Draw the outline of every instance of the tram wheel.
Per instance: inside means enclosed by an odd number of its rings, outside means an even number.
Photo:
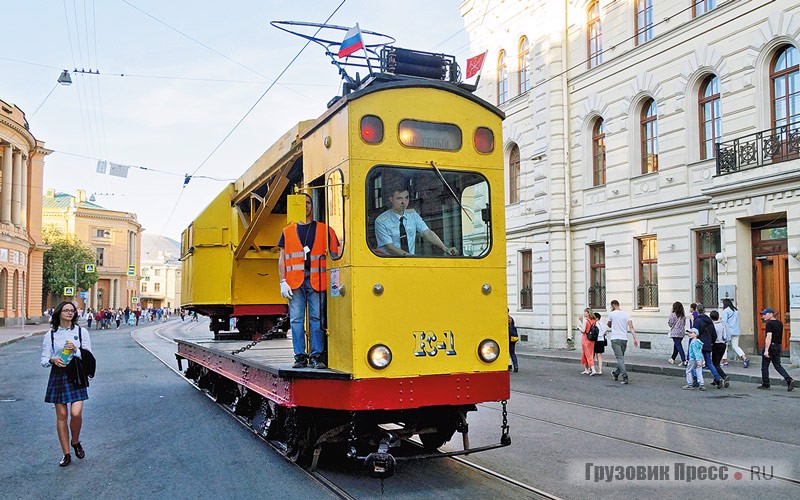
[[[451,439],[456,430],[454,426],[450,426],[446,427],[441,427],[436,432],[423,434],[418,435],[425,451],[435,451],[438,449]]]

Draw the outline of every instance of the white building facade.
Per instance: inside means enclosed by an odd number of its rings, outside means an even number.
[[[180,244],[175,240],[162,236],[144,233],[142,239],[140,298],[140,305],[143,309],[153,307],[175,309],[180,307],[181,301],[181,277]]]
[[[473,54],[489,50],[478,94],[501,107],[507,115],[503,130],[507,169],[509,291],[510,309],[527,340],[541,347],[564,347],[573,336],[578,317],[588,305],[605,316],[612,298],[631,314],[643,348],[660,356],[672,351],[666,321],[674,302],[702,302],[710,309],[719,309],[722,298],[730,297],[741,312],[741,344],[750,354],[763,344],[763,325],[757,312],[769,306],[785,324],[784,351],[791,351],[792,363],[800,363],[800,335],[792,339],[790,330],[800,328],[800,8],[800,3],[788,1],[618,1],[465,1],[460,6],[470,37]]]

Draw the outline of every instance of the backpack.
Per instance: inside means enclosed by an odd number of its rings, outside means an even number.
[[[587,335],[588,340],[591,341],[597,341],[599,336],[599,329],[596,323],[596,321],[589,329]]]

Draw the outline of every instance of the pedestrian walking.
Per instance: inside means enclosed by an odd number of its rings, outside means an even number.
[[[712,347],[712,362],[720,376],[722,384],[725,388],[729,387],[729,383],[730,379],[724,370],[721,362],[724,356],[730,336],[725,325],[721,322],[719,312],[714,309],[709,315],[714,324],[716,335],[716,339]]]
[[[509,365],[509,371],[518,372],[519,369],[517,356],[515,352],[515,347],[518,340],[519,340],[517,328],[516,328],[514,319],[509,314],[508,317],[509,345],[509,349],[511,365]]]
[[[757,388],[762,389],[770,389],[769,367],[771,362],[776,370],[787,382],[787,390],[792,391],[795,387],[795,382],[788,374],[781,364],[783,325],[780,320],[775,318],[775,311],[769,307],[761,311],[762,320],[765,321],[765,346],[762,355],[762,384]]]
[[[596,324],[598,328],[598,338],[595,342],[594,347],[594,357],[596,362],[597,370],[591,375],[602,375],[603,357],[607,343],[606,337],[608,330],[608,326],[600,321],[601,315],[597,312],[594,313]]]
[[[80,441],[83,401],[88,399],[87,386],[79,387],[69,380],[67,366],[73,357],[82,358],[81,349],[91,350],[90,331],[81,329],[78,323],[77,308],[73,302],[63,301],[55,309],[51,321],[51,327],[49,334],[45,334],[42,343],[41,366],[51,368],[44,402],[55,404],[57,434],[63,456],[58,465],[64,467],[71,463],[70,445],[74,450],[77,458],[84,459],[85,453]]]
[[[89,308],[85,316],[87,321],[87,328],[91,330],[91,326],[94,319],[94,313],[91,308]]]
[[[731,337],[731,345],[734,351],[742,360],[744,369],[748,367],[750,363],[750,359],[746,355],[739,345],[740,329],[739,314],[738,310],[734,305],[732,299],[726,298],[722,300],[723,306],[723,310],[721,314],[721,320],[725,325]]]
[[[692,340],[689,344],[687,364],[686,367],[686,385],[682,388],[687,390],[697,388],[702,391],[705,390],[704,385],[703,370],[704,360],[702,352],[703,342],[697,338],[699,333],[698,328],[692,328],[685,331]]]
[[[610,304],[612,309],[609,315],[609,319],[607,324],[610,329],[610,333],[608,337],[618,365],[612,373],[615,381],[618,381],[620,376],[622,376],[621,384],[628,385],[629,381],[624,362],[624,357],[627,345],[627,336],[628,330],[630,330],[634,343],[635,348],[639,345],[632,320],[629,314],[621,309],[618,300],[612,300]]]
[[[686,358],[682,343],[686,329],[686,318],[683,306],[681,302],[677,301],[672,305],[672,310],[668,319],[668,325],[670,329],[669,335],[673,342],[673,352],[671,356],[668,360],[669,364],[674,364],[678,355],[680,355],[682,366],[686,366]]]
[[[699,302],[696,306],[696,311],[698,315],[693,321],[694,327],[698,330],[699,334],[698,338],[703,344],[702,349],[704,364],[711,372],[714,378],[713,385],[720,389],[722,388],[722,381],[719,373],[713,363],[711,355],[716,336],[716,330],[712,320],[705,314],[705,305]]]
[[[596,321],[593,310],[588,307],[584,309],[584,314],[578,318],[582,334],[581,345],[582,350],[581,357],[581,364],[585,367],[581,374],[590,375],[594,375],[596,371],[594,367],[594,344],[597,339],[598,331],[595,325]]]

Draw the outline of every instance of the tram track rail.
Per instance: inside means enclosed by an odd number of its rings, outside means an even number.
[[[137,330],[133,330],[130,335],[135,342],[164,364],[190,386],[208,398],[218,407],[230,415],[234,420],[256,436],[260,440],[269,446],[286,461],[294,465],[308,477],[321,486],[336,497],[345,500],[355,500],[356,498],[317,471],[312,471],[289,459],[278,446],[261,436],[250,427],[247,422],[224,405],[218,403],[212,395],[195,384],[189,379],[184,376],[182,372],[173,367],[171,363],[164,359],[156,352],[135,337]],[[176,341],[161,334],[161,332],[166,325],[156,327],[153,331],[155,335],[162,339],[171,343]]]
[[[524,420],[537,422],[587,434],[589,435],[665,453],[696,461],[724,466],[736,471],[750,473],[750,466],[741,465],[663,446],[649,443],[640,440],[621,437],[604,432],[596,428],[586,429],[582,427],[535,416],[525,414],[509,410],[508,414]],[[731,432],[688,424],[684,422],[626,412],[582,403],[578,403],[545,396],[540,396],[519,391],[511,391],[522,395],[585,408],[625,415],[630,417],[649,420],[676,425],[686,426],[699,430],[727,435],[740,438],[742,436]],[[772,478],[791,485],[800,486],[800,479],[773,474]],[[500,412],[498,408],[485,404],[480,404],[479,406],[491,411]],[[775,442],[764,438],[747,436],[748,438],[762,440],[769,443]],[[792,444],[788,446],[798,446]]]

